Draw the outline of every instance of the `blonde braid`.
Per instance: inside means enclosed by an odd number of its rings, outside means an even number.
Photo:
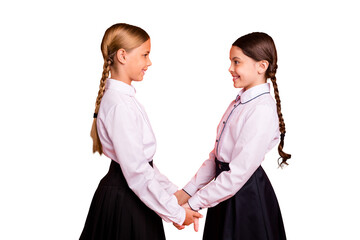
[[[110,68],[111,65],[113,61],[110,57],[108,60],[104,61],[102,77],[100,81],[100,84],[97,99],[96,99],[94,115],[92,127],[90,134],[93,140],[93,153],[98,152],[101,156],[102,152],[102,146],[98,135],[97,128],[97,123],[96,123],[98,111],[99,111],[101,100],[104,94],[105,90],[106,81],[109,76]]]

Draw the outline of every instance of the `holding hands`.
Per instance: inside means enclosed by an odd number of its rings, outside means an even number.
[[[187,193],[182,190],[178,190],[174,195],[176,196],[179,204],[180,205],[185,209],[186,213],[185,221],[184,221],[183,225],[181,225],[174,223],[172,224],[179,230],[181,230],[185,228],[185,226],[187,226],[193,223],[194,223],[194,229],[197,233],[198,232],[199,226],[199,218],[200,218],[204,217],[199,213],[191,209],[187,202],[190,197]]]

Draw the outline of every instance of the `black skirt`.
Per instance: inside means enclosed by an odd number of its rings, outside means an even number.
[[[134,193],[128,186],[119,164],[112,160],[108,174],[101,180],[92,200],[84,228],[80,237],[80,240],[143,240],[165,239],[165,235],[162,220],[158,215],[144,204]]]
[[[203,240],[285,240],[286,238],[282,217],[277,199],[271,184],[266,174],[261,166],[260,166],[241,189],[232,197],[222,202],[214,207],[208,209],[207,214],[204,231]],[[227,165],[216,160],[217,174],[229,170]]]

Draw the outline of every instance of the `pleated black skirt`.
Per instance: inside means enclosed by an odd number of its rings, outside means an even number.
[[[92,200],[84,228],[79,240],[159,240],[165,240],[165,235],[162,220],[158,215],[144,204],[134,193],[128,186],[119,164],[114,161],[112,161],[108,172],[100,182]]]
[[[261,165],[254,173],[243,187],[231,198],[222,202],[214,207],[208,209],[204,230],[203,240],[285,240],[286,238],[282,217],[277,199],[271,184]],[[222,171],[217,169],[217,175]],[[216,168],[221,167],[218,163]]]

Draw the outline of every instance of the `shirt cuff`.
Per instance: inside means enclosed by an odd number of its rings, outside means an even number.
[[[202,207],[200,203],[200,200],[196,194],[195,196],[191,197],[188,201],[188,203],[191,209],[195,211],[198,211],[202,209]]]
[[[186,212],[184,208],[182,207],[181,206],[182,210],[181,208],[181,213],[180,217],[179,222],[174,222],[180,225],[183,225],[184,222],[186,217]]]
[[[191,196],[192,196],[196,193],[198,189],[197,188],[193,183],[189,182],[183,189],[185,192]]]

